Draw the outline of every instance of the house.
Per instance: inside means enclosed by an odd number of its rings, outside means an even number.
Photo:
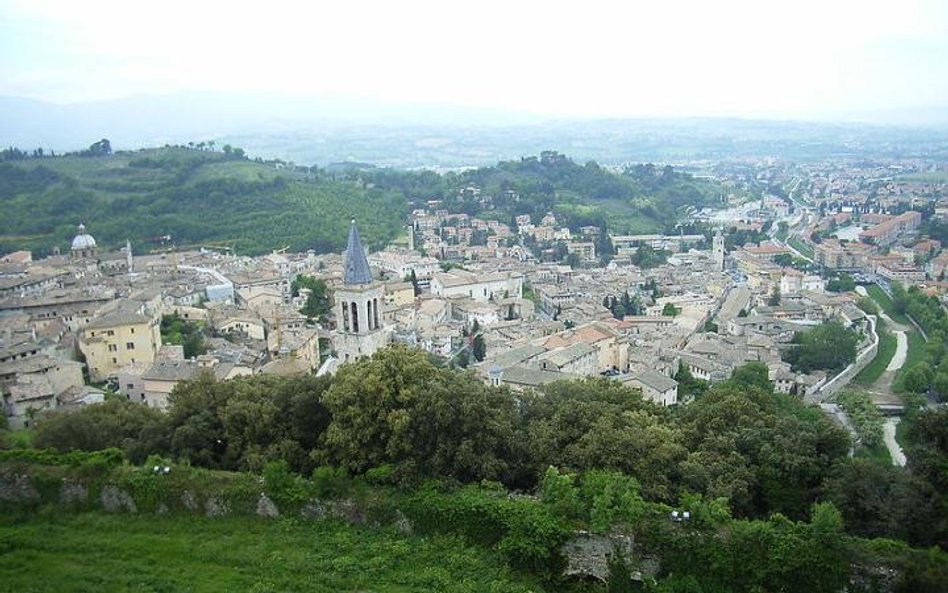
[[[678,382],[657,371],[651,370],[645,370],[645,371],[623,378],[622,382],[630,386],[639,388],[645,398],[657,404],[664,406],[672,405],[678,403]]]
[[[166,409],[169,403],[169,396],[178,383],[195,379],[202,373],[208,373],[217,380],[224,380],[239,376],[251,374],[251,369],[231,363],[221,363],[215,357],[203,356],[195,360],[162,360],[155,363],[142,375],[144,394],[144,404],[161,409]]]
[[[86,358],[90,376],[93,381],[102,381],[111,376],[115,376],[118,370],[128,364],[139,362],[153,362],[162,344],[160,330],[160,315],[145,308],[141,303],[124,299],[119,301],[107,312],[95,318],[83,327],[80,333],[79,348]]]
[[[81,363],[59,359],[40,354],[31,357],[0,363],[0,390],[5,414],[11,427],[18,428],[30,426],[36,414],[58,408],[67,403],[71,403],[85,398],[87,394],[102,393],[94,388],[86,389],[83,379]]]

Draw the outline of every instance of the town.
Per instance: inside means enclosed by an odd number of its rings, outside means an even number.
[[[11,252],[0,259],[0,379],[9,425],[28,428],[45,411],[101,402],[109,392],[154,408],[165,409],[174,386],[208,372],[220,380],[252,374],[332,374],[341,366],[397,342],[431,353],[448,365],[471,368],[483,381],[524,391],[563,379],[605,375],[641,391],[645,397],[663,406],[685,403],[694,395],[694,382],[718,383],[746,362],[763,362],[777,390],[820,404],[839,391],[878,356],[880,337],[875,310],[865,306],[869,284],[889,294],[893,283],[937,296],[945,293],[948,258],[939,239],[922,232],[948,213],[946,184],[912,180],[919,163],[781,165],[761,161],[753,177],[775,189],[759,199],[733,194],[717,209],[692,210],[676,234],[615,235],[593,225],[570,230],[551,212],[541,217],[516,216],[515,226],[446,209],[435,199],[412,211],[400,241],[369,254],[353,219],[345,253],[275,251],[261,257],[236,256],[226,250],[167,248],[139,254],[131,242],[112,252],[99,247],[94,237],[96,220],[79,222],[72,244],[52,256],[34,261],[30,252]],[[834,321],[856,338],[857,355],[841,367],[801,368],[786,354],[799,343],[798,334]],[[871,392],[876,405],[898,414],[903,400],[888,385]],[[715,174],[735,187],[747,182],[747,167],[720,165]],[[492,200],[477,187],[466,187],[461,198],[483,204]]]

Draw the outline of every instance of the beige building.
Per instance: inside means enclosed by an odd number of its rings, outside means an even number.
[[[332,334],[332,343],[340,360],[344,362],[370,356],[391,342],[391,331],[385,327],[383,317],[379,307],[384,304],[385,289],[382,283],[374,280],[354,220],[350,228],[344,265],[343,282],[334,292],[336,329]]]
[[[623,379],[623,383],[641,390],[644,398],[662,406],[668,406],[678,403],[678,383],[674,380],[657,371],[651,370],[647,370]]]
[[[62,360],[44,355],[36,355],[28,358],[0,363],[0,390],[5,414],[12,428],[29,427],[38,414],[66,405],[96,401],[101,401],[102,393],[94,388],[84,386],[82,371],[82,364],[74,361]]]
[[[223,380],[253,374],[250,368],[230,363],[220,363],[214,356],[199,356],[196,360],[162,360],[157,362],[142,375],[143,401],[147,406],[165,410],[168,406],[170,395],[178,383],[195,379],[202,373],[208,373],[216,379]]]
[[[142,305],[133,301],[120,301],[110,311],[94,319],[81,330],[79,342],[79,349],[85,357],[92,381],[102,381],[111,376],[115,376],[122,367],[135,362],[153,362],[162,344],[160,330],[160,315],[150,312]]]
[[[397,308],[411,305],[415,299],[414,287],[411,282],[391,282],[385,284],[385,292],[384,299],[385,305]]]

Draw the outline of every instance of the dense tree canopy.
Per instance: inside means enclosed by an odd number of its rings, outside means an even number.
[[[869,467],[846,456],[851,446],[847,433],[815,407],[804,405],[798,398],[774,392],[766,366],[755,362],[736,369],[729,380],[709,387],[692,379],[693,400],[686,405],[664,409],[643,398],[640,392],[608,378],[555,382],[538,392],[515,393],[488,385],[467,371],[438,366],[424,352],[396,346],[341,368],[334,378],[305,376],[288,379],[262,375],[217,382],[209,373],[175,387],[167,414],[119,400],[41,418],[37,426],[36,445],[63,451],[120,447],[136,462],[158,452],[206,468],[259,471],[275,460],[304,475],[329,464],[355,474],[385,475],[406,485],[428,478],[448,478],[462,483],[496,479],[513,488],[536,489],[551,465],[576,475],[604,471],[634,479],[634,492],[644,500],[672,504],[698,497],[739,518],[765,518],[777,512],[798,520],[807,518],[814,502],[833,500],[853,533],[899,537],[927,545],[948,543],[948,521],[944,521],[948,483],[943,463],[948,449],[943,410],[918,412],[910,434],[909,469]],[[913,501],[913,511],[887,513],[886,509],[901,499]]]
[[[855,360],[859,338],[856,332],[845,327],[837,321],[832,321],[815,327],[804,332],[798,332],[794,339],[794,345],[783,353],[784,360],[790,363],[795,370],[806,372],[817,370],[824,370],[830,373],[839,372]]]

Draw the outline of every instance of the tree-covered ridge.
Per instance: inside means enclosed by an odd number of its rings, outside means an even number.
[[[348,179],[339,179],[305,168],[282,167],[279,163],[250,162],[239,151],[214,152],[176,146],[98,156],[71,155],[0,162],[0,196],[5,214],[0,220],[0,252],[26,248],[44,254],[56,247],[67,248],[79,222],[85,222],[103,249],[114,249],[129,239],[138,253],[156,246],[148,240],[169,234],[176,245],[226,244],[247,255],[287,246],[295,250],[339,251],[344,249],[348,219],[357,218],[366,237],[378,247],[397,236],[408,208],[400,193],[367,187]]]
[[[614,233],[659,231],[671,227],[688,208],[716,204],[725,191],[719,184],[665,167],[637,165],[618,173],[591,162],[580,165],[555,151],[459,173],[414,172],[385,169],[301,167],[279,161],[248,160],[241,150],[225,146],[222,153],[205,144],[113,153],[102,150],[101,140],[84,152],[62,156],[19,153],[0,161],[0,198],[6,215],[0,221],[0,252],[27,248],[42,254],[67,247],[79,222],[85,223],[104,249],[116,248],[129,239],[138,253],[155,247],[148,239],[169,235],[176,246],[227,245],[244,254],[256,254],[287,246],[294,250],[338,251],[344,248],[348,220],[358,218],[364,236],[377,248],[396,237],[409,210],[435,199],[450,211],[483,216],[511,223],[516,215],[528,214],[537,222],[548,212],[557,213],[560,224],[575,230],[586,225],[605,226]]]
[[[440,198],[449,210],[477,214],[488,213],[506,223],[519,214],[530,214],[536,224],[548,212],[555,212],[573,230],[582,226],[597,226],[608,220],[610,230],[619,233],[656,231],[673,225],[689,206],[697,208],[718,203],[725,191],[718,183],[704,179],[699,179],[668,166],[660,167],[650,164],[632,166],[619,173],[603,167],[592,161],[582,165],[555,151],[544,151],[538,156],[525,157],[514,161],[502,161],[496,165],[439,176],[431,172],[402,173],[386,170],[363,172],[366,178],[383,187],[397,187],[412,201]],[[477,188],[479,195],[468,192],[467,188]]]

